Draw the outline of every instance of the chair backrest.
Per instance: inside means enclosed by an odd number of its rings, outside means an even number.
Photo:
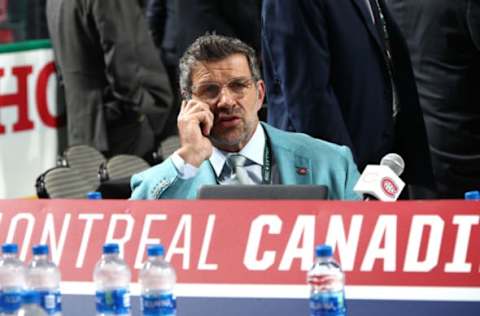
[[[67,198],[76,199],[85,198],[88,192],[97,190],[97,186],[90,183],[77,171],[68,167],[63,167],[55,167],[46,171],[37,178],[36,183],[36,190],[39,198]]]
[[[100,171],[101,176],[103,180],[111,180],[126,179],[130,178],[134,174],[140,172],[149,168],[150,166],[145,160],[137,156],[131,155],[118,155],[111,158],[105,163],[104,162],[103,167]]]
[[[166,138],[166,139],[161,142],[158,152],[164,161],[167,158],[180,147],[180,139],[178,135],[173,135]]]
[[[68,148],[64,153],[64,158],[66,161],[68,167],[75,170],[85,177],[88,183],[92,186],[98,187],[100,181],[98,175],[99,168],[101,164],[105,162],[106,160],[102,153],[96,149],[92,147],[85,145],[77,145]]]

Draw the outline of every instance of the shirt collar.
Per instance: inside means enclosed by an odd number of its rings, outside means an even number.
[[[266,138],[265,133],[259,122],[252,137],[249,141],[239,153],[255,163],[263,167],[264,161],[264,154],[266,142]],[[217,177],[219,177],[221,173],[227,157],[228,153],[217,148],[213,147],[212,155],[209,160],[214,170]]]

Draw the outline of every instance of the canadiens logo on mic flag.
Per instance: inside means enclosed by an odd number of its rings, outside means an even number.
[[[361,194],[369,194],[381,201],[396,201],[401,192],[405,186],[405,184],[389,167],[382,165],[367,165],[360,177],[354,188],[354,191]]]
[[[398,188],[394,181],[391,178],[385,177],[381,180],[381,187],[384,193],[388,196],[393,198],[397,195],[398,191]]]

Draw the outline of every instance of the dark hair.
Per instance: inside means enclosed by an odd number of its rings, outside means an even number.
[[[179,64],[179,77],[180,91],[183,97],[188,99],[191,98],[192,90],[192,70],[196,67],[197,63],[202,62],[216,61],[221,60],[235,54],[243,54],[247,59],[253,79],[256,81],[261,79],[260,71],[253,48],[238,39],[214,34],[206,34],[196,39],[189,47],[181,58]]]

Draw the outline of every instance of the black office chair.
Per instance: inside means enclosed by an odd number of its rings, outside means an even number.
[[[89,182],[77,171],[68,167],[61,166],[57,166],[46,171],[39,176],[36,180],[36,190],[38,198],[51,198],[78,199],[85,198],[88,192],[97,190],[97,186]]]
[[[101,191],[103,198],[118,199],[124,199],[129,198],[131,194],[130,183],[130,179],[133,174],[138,173],[149,168],[150,166],[145,160],[137,156],[131,155],[118,155],[111,158],[107,161],[101,164],[99,171],[100,180],[101,182],[98,191]]]
[[[131,155],[117,155],[102,163],[99,170],[100,177],[101,181],[112,180],[116,180],[120,179],[129,178],[134,174],[140,172],[149,168],[150,166],[145,160],[137,156]]]
[[[98,171],[101,164],[105,162],[106,160],[102,153],[96,149],[92,147],[85,145],[77,145],[70,147],[64,152],[63,157],[63,164],[80,173],[92,187],[98,187],[100,183],[98,175]]]

